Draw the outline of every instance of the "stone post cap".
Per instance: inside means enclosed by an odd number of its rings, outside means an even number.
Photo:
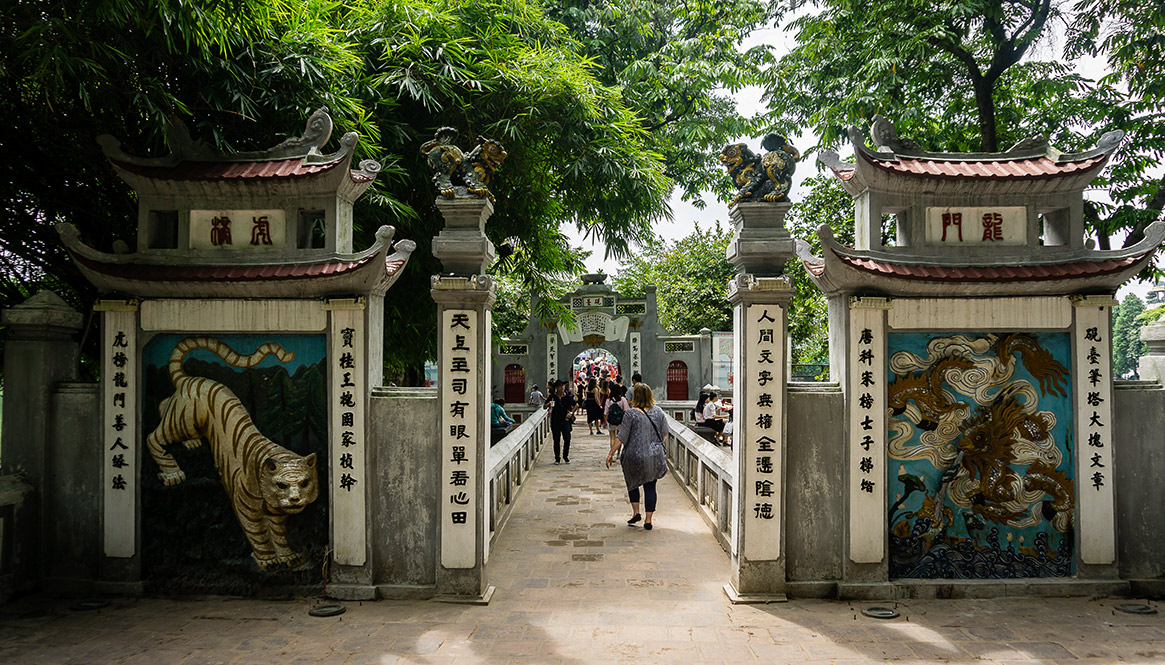
[[[1151,349],[1157,352],[1153,355],[1165,355],[1165,318],[1163,318],[1142,327],[1139,334],[1141,340],[1149,344]]]
[[[495,257],[495,247],[484,234],[485,223],[494,210],[492,202],[488,199],[448,199],[438,198],[436,204],[445,221],[445,227],[433,240],[432,253],[442,264],[446,271],[460,275],[484,274]]]
[[[436,200],[436,206],[443,216],[446,229],[476,229],[483,234],[486,220],[491,216],[494,210],[493,203],[488,198],[476,199],[447,199],[439,196]]]
[[[794,240],[784,226],[784,219],[792,204],[788,202],[751,202],[734,204],[728,211],[735,226],[735,232],[726,250],[726,259],[742,274],[746,273],[758,276],[774,276],[782,274],[787,261],[795,256]]]
[[[791,202],[786,201],[782,202],[739,202],[729,208],[729,215],[738,231],[742,228],[763,228],[784,229],[784,219],[787,213],[792,206]]]
[[[83,316],[52,291],[47,289],[39,292],[24,302],[3,312],[0,320],[3,324],[13,328],[46,329],[70,333],[80,330],[83,325]]]

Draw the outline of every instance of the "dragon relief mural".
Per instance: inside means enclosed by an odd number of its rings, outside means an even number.
[[[1070,424],[1072,412],[1069,375],[1070,342],[1067,333],[953,334],[903,333],[889,335],[888,437],[889,479],[890,576],[900,578],[1012,578],[1072,576],[1074,488]]]

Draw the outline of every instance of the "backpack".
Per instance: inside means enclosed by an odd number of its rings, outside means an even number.
[[[624,409],[620,406],[618,402],[612,402],[608,408],[608,413],[607,415],[608,423],[614,425],[620,425],[624,417]]]

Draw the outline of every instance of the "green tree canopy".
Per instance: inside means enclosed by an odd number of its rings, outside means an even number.
[[[0,235],[1,303],[9,306],[25,298],[29,279],[42,279],[84,310],[94,294],[66,258],[52,228],[57,221],[73,222],[91,244],[107,250],[116,238],[133,243],[136,215],[130,193],[109,168],[93,140],[98,133],[112,134],[140,153],[165,153],[164,117],[172,114],[187,121],[195,136],[225,149],[267,147],[299,131],[313,108],[329,106],[339,131],[357,130],[361,135],[360,156],[378,159],[387,166],[356,209],[357,246],[367,246],[380,224],[397,225],[399,237],[417,240],[419,250],[388,297],[386,362],[415,369],[432,354],[435,309],[428,295],[428,276],[441,268],[431,255],[430,241],[443,224],[433,204],[435,194],[417,148],[440,126],[452,125],[470,137],[483,134],[502,141],[510,154],[496,178],[497,209],[486,230],[495,243],[512,242],[516,252],[499,270],[519,277],[536,290],[549,290],[553,275],[578,272],[582,264],[560,235],[562,224],[577,224],[602,241],[614,257],[651,238],[651,222],[664,213],[670,185],[652,137],[615,87],[604,84],[579,42],[536,3],[525,0],[429,0],[279,3],[238,0],[207,5],[179,0],[142,3],[129,0],[20,2],[0,27],[0,143],[7,152],[0,175],[5,214]]]
[[[714,191],[725,197],[729,189],[717,157],[721,147],[735,137],[747,134],[755,123],[737,112],[735,94],[745,86],[758,84],[762,66],[772,61],[768,46],[743,47],[746,37],[773,17],[763,0],[720,0],[716,2],[677,0],[547,0],[548,13],[567,26],[599,68],[597,75],[604,84],[617,87],[624,103],[636,113],[641,128],[648,133],[648,146],[663,156],[668,176],[678,185],[684,198],[699,202],[702,191]]]
[[[1048,135],[1056,146],[1069,151],[1091,148],[1103,132],[1121,128],[1129,135],[1101,184],[1107,186],[1114,205],[1089,205],[1085,217],[1104,248],[1112,234],[1128,232],[1128,243],[1137,241],[1143,228],[1160,215],[1165,196],[1161,181],[1150,176],[1165,149],[1165,59],[1160,55],[1165,14],[1162,3],[1131,0],[1082,0],[1070,5],[1045,0],[961,0],[937,3],[912,0],[817,0],[812,11],[791,22],[797,45],[769,71],[767,87],[773,125],[789,130],[799,127],[819,136],[822,146],[837,147],[849,125],[867,125],[876,113],[890,118],[902,133],[937,151],[997,151],[1033,135]],[[1068,25],[1067,55],[1096,54],[1108,64],[1108,75],[1089,81],[1053,55],[1051,25]]]
[[[813,176],[805,180],[804,198],[791,208],[786,217],[785,226],[793,236],[808,243],[815,254],[820,255],[822,250],[817,230],[822,225],[827,223],[840,243],[852,244],[854,234],[852,197],[842,188],[838,179],[829,174]],[[793,258],[787,265],[785,272],[791,280],[795,291],[789,306],[789,333],[792,339],[793,362],[807,363],[825,361],[829,358],[828,339],[828,307],[824,295],[810,280],[799,259]]]
[[[1119,378],[1137,371],[1139,358],[1147,352],[1147,346],[1140,338],[1140,330],[1145,323],[1138,318],[1146,310],[1143,301],[1135,295],[1129,294],[1115,310],[1115,319],[1112,331],[1113,375]]]
[[[642,297],[648,284],[656,285],[658,318],[665,329],[677,334],[694,334],[704,327],[714,331],[732,330],[732,308],[727,299],[727,286],[736,271],[724,256],[732,233],[718,223],[706,230],[696,227],[693,233],[672,243],[657,242],[648,246],[641,252],[624,261],[614,282],[615,289],[627,297]]]

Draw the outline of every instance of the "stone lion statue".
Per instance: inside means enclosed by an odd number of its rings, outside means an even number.
[[[722,149],[719,158],[738,190],[731,204],[742,202],[776,202],[787,201],[796,162],[800,157],[799,151],[781,134],[769,133],[762,141],[762,146],[767,152],[762,156],[758,156],[743,143],[729,144]]]
[[[441,196],[449,199],[460,198],[495,198],[489,187],[491,176],[508,154],[500,142],[478,135],[478,144],[470,153],[465,153],[453,143],[458,138],[458,131],[451,127],[441,127],[435,134],[435,138],[422,145],[421,150],[432,173],[432,179]]]

